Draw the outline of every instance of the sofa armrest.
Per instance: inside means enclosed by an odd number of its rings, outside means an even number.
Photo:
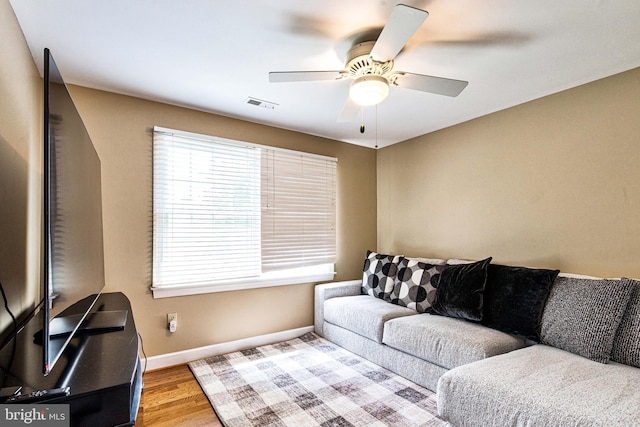
[[[349,281],[335,282],[317,285],[314,292],[314,326],[316,334],[323,336],[324,310],[324,301],[331,298],[347,296],[360,295],[361,291],[362,280],[353,280]]]

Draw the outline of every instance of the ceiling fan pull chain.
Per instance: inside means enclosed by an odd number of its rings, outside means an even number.
[[[376,105],[375,108],[375,149],[379,148],[378,147],[378,105]]]
[[[364,108],[361,108],[362,116],[360,129],[360,133],[364,134],[365,130],[364,119]]]

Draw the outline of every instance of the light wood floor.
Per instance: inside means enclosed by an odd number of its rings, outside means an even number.
[[[137,418],[136,426],[208,426],[221,427],[222,425],[216,416],[208,400],[186,364],[145,373],[143,377],[144,386]]]

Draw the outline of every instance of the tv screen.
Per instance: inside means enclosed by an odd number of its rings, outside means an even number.
[[[44,57],[44,219],[43,294],[45,311],[42,340],[43,348],[43,373],[49,373],[78,328],[94,305],[105,284],[104,269],[101,181],[101,163],[85,126],[50,51],[45,48]],[[81,315],[64,317],[58,315],[73,304],[76,311],[81,300]]]

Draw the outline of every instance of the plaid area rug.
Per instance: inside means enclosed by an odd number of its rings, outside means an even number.
[[[312,333],[308,333],[296,339],[274,344],[191,362],[190,367],[222,423],[227,427],[242,426],[368,426],[444,426],[445,422],[437,418],[435,394]]]

